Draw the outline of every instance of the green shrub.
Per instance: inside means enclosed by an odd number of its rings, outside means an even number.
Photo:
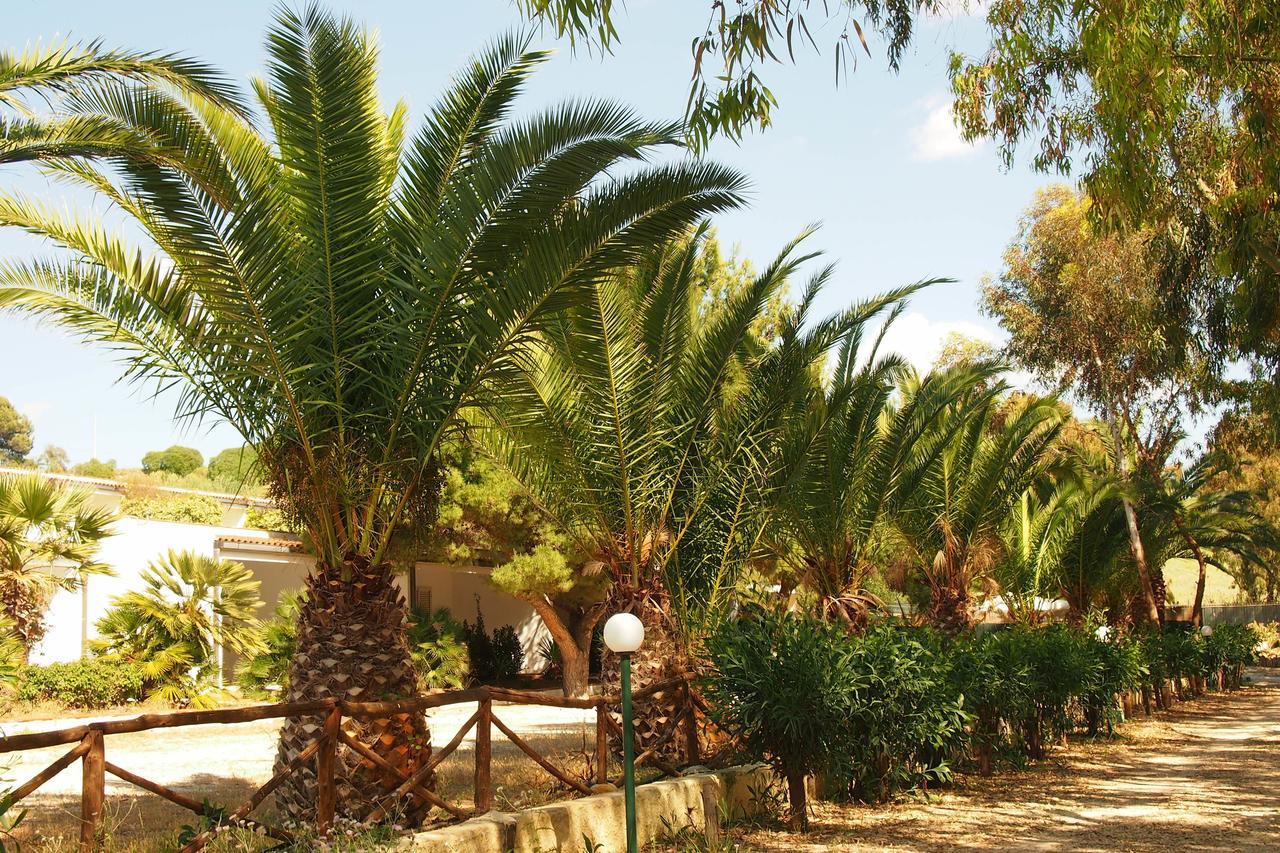
[[[295,526],[289,522],[279,510],[271,507],[250,506],[246,511],[245,520],[245,527],[261,530],[289,532],[294,533],[298,532]]]
[[[752,758],[766,762],[787,780],[792,828],[808,829],[804,778],[811,773],[829,772],[847,757],[854,696],[851,686],[858,680],[854,645],[840,628],[804,615],[756,611],[738,620],[724,622],[707,638],[706,647],[714,666],[704,682],[714,721],[725,730],[737,733],[742,747]]]
[[[852,696],[847,747],[834,775],[837,781],[848,781],[848,794],[858,800],[883,802],[901,790],[951,780],[950,760],[965,745],[968,716],[963,709],[961,695],[953,688],[945,639],[930,629],[914,629],[881,625],[845,639],[853,648],[851,692]]]
[[[507,625],[496,629],[493,634],[492,641],[494,660],[494,679],[499,680],[510,680],[518,676],[523,669],[524,657],[523,647],[516,631],[513,626]]]
[[[424,690],[463,688],[469,683],[471,675],[471,663],[464,626],[454,619],[446,607],[430,613],[415,608],[411,613],[407,635],[420,687]]]
[[[223,524],[224,507],[217,499],[201,495],[159,493],[155,495],[145,495],[126,497],[120,508],[122,514],[144,519],[216,526]]]
[[[25,666],[19,681],[18,699],[28,702],[51,701],[71,708],[92,709],[118,705],[140,700],[144,685],[144,678],[139,668],[133,664],[109,658],[90,658],[72,662]]]
[[[255,654],[242,660],[237,672],[237,682],[247,695],[261,699],[275,698],[277,693],[288,689],[288,671],[296,650],[297,615],[303,593],[301,589],[282,593],[274,611],[273,617],[265,622],[261,628],[262,650]],[[271,690],[274,685],[279,691]]]

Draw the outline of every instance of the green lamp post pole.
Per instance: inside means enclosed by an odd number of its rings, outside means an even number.
[[[637,853],[638,849],[636,821],[636,804],[634,758],[634,746],[631,691],[631,653],[623,653],[621,657],[620,665],[621,673],[621,696],[623,735],[624,775],[624,793],[626,820],[627,848],[629,853]]]
[[[620,669],[624,767],[624,796],[628,853],[638,853],[638,844],[636,820],[636,807],[631,682],[631,654],[641,647],[644,637],[643,624],[633,614],[621,613],[611,616],[604,626],[604,640],[607,647],[620,657]]]

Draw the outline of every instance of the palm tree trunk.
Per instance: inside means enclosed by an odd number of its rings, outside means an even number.
[[[289,669],[288,702],[312,701],[331,697],[353,701],[381,701],[415,696],[418,687],[405,634],[406,606],[389,564],[372,565],[366,558],[350,557],[340,567],[319,563],[307,581],[307,592],[300,607],[296,652]],[[423,714],[403,714],[380,720],[344,719],[344,728],[393,765],[410,773],[428,761],[431,754],[430,732]],[[335,775],[339,814],[358,820],[368,816],[401,781],[383,770],[369,768],[369,762],[344,746],[338,750]],[[275,793],[277,808],[288,818],[303,821],[313,818],[316,799],[316,779],[313,761],[296,769]],[[280,734],[276,772],[309,746],[321,729],[323,716],[288,718]],[[398,802],[390,814],[407,823],[417,822],[429,807],[423,801]]]
[[[1147,617],[1151,624],[1163,624],[1162,610],[1157,603],[1156,596],[1133,504],[1127,497],[1122,497],[1122,502],[1131,550],[1137,569]],[[1107,420],[1112,436],[1117,468],[1122,477],[1127,480],[1129,473],[1128,458],[1123,449],[1122,437],[1117,420],[1113,413]]]
[[[1192,551],[1198,565],[1198,572],[1197,581],[1191,616],[1192,623],[1198,630],[1202,625],[1203,602],[1207,583],[1207,562],[1204,554],[1194,536],[1190,535],[1179,520],[1178,525],[1184,539]]]

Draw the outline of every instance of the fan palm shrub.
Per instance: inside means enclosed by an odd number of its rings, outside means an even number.
[[[914,574],[928,590],[928,620],[950,634],[969,628],[972,622],[972,592],[976,581],[987,576],[1001,555],[1000,526],[1023,495],[1047,473],[1056,460],[1052,451],[1063,421],[1058,402],[1051,398],[1032,398],[1014,412],[999,412],[992,395],[979,406],[954,406],[940,426],[951,435],[936,464],[927,469],[918,486],[895,514],[895,523],[907,548]]]
[[[95,651],[137,665],[147,682],[150,696],[174,704],[206,705],[212,700],[221,668],[220,649],[230,650],[245,659],[263,650],[261,625],[255,613],[262,604],[258,594],[260,583],[244,565],[187,551],[170,551],[147,566],[141,573],[142,588],[118,595],[96,626],[99,637],[90,642]]]
[[[170,157],[130,157],[107,169],[85,157],[57,160],[49,168],[115,206],[131,225],[120,233],[14,193],[0,195],[0,222],[36,233],[66,250],[50,258],[12,259],[0,267],[0,306],[42,317],[122,355],[128,376],[180,387],[180,415],[223,418],[258,450],[271,494],[313,547],[317,562],[308,582],[286,699],[381,699],[414,694],[417,680],[404,634],[406,606],[393,580],[392,559],[415,554],[414,535],[430,529],[438,486],[437,452],[465,411],[489,400],[494,384],[522,363],[526,343],[548,321],[605,276],[705,216],[740,202],[743,177],[710,161],[647,165],[657,147],[679,143],[677,125],[642,121],[622,104],[572,100],[514,119],[515,98],[544,56],[518,38],[502,38],[467,63],[411,137],[404,103],[384,111],[377,93],[377,48],[365,29],[314,6],[279,10],[266,40],[267,74],[252,85],[263,126],[208,98],[150,87],[108,83],[70,93],[60,104],[62,121],[105,116],[138,129]],[[431,743],[425,717],[408,715],[368,724],[377,751],[408,771],[429,760]],[[344,748],[338,758],[339,803],[356,818],[373,811],[384,775]],[[303,766],[275,792],[283,813],[303,819],[314,804],[314,772]],[[282,728],[278,766],[291,762],[313,739],[319,719],[300,716]]]
[[[38,475],[0,477],[0,607],[21,647],[23,662],[46,632],[46,611],[52,597],[58,590],[78,590],[88,575],[109,573],[108,567],[98,562],[96,556],[101,541],[112,534],[113,512],[90,506],[90,493]]]

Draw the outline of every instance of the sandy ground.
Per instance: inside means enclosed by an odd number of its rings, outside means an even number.
[[[1207,696],[1154,719],[1127,723],[1118,741],[1074,742],[1049,760],[1026,772],[1003,772],[989,779],[967,776],[933,803],[907,803],[875,808],[818,804],[809,836],[762,830],[735,833],[744,851],[932,851],[955,850],[1106,851],[1280,851],[1280,674],[1255,673],[1258,682],[1234,694]]]

